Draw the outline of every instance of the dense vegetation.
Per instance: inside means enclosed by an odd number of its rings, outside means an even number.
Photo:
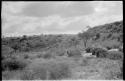
[[[81,32],[75,35],[59,34],[61,35],[41,35],[27,36],[25,35],[21,37],[2,37],[2,78],[5,79],[25,79],[29,80],[30,79],[69,79],[74,78],[77,68],[84,67],[84,68],[88,66],[89,67],[95,71],[93,72],[97,71],[101,72],[100,77],[101,75],[101,79],[122,79],[122,72],[123,64],[122,66],[123,56],[123,21],[116,21],[118,22],[111,23],[90,28],[87,31]],[[85,57],[83,57],[84,53],[91,53],[96,56],[96,58],[90,57],[91,58]],[[103,70],[107,70],[107,74],[106,72],[99,69],[95,69],[94,66],[100,68],[100,66]],[[107,51],[111,49],[119,49],[119,51]],[[43,76],[43,73],[50,73],[48,74],[47,74]],[[18,75],[16,77],[15,74],[17,71]],[[113,65],[114,61],[116,63]],[[87,70],[87,72],[92,70]],[[113,69],[110,67],[113,66]],[[98,63],[97,65],[94,63]],[[118,70],[118,72],[114,71]]]

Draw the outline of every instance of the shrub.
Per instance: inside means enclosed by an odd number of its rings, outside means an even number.
[[[28,59],[29,57],[28,53],[27,55],[26,53],[24,56],[24,59]]]
[[[65,54],[65,50],[59,49],[57,50],[56,51],[56,56],[63,56]]]
[[[14,49],[8,46],[4,45],[2,45],[2,59],[4,59],[11,56],[11,55],[14,51]]]
[[[80,50],[76,49],[71,49],[67,51],[68,56],[71,57],[80,57],[81,55],[81,54]]]
[[[52,53],[50,52],[45,52],[47,53],[43,54],[43,58],[47,59],[53,57]]]
[[[38,58],[42,58],[43,56],[43,52],[42,54],[40,53],[38,54],[37,55]]]
[[[55,60],[46,60],[48,61],[43,60],[45,61],[41,60],[41,62],[35,62],[34,64],[34,62],[30,65],[28,66],[30,67],[26,68],[32,70],[34,77],[38,79],[45,80],[47,79],[54,80],[52,79],[56,80],[57,79],[61,79],[69,77],[71,72],[70,71],[69,65],[67,63],[59,61],[58,62]]]
[[[14,50],[14,49],[8,46],[4,45],[2,45],[2,54],[9,54],[15,51]]]
[[[96,55],[98,57],[105,58],[107,54],[107,51],[101,48],[94,48],[92,52],[92,55]]]
[[[119,60],[123,58],[123,53],[118,51],[109,51],[107,55],[107,58],[114,60]]]
[[[2,60],[2,70],[21,70],[26,67],[27,63],[24,59],[17,59],[7,58],[9,59]]]
[[[89,47],[84,50],[88,53],[92,53],[93,49],[92,47]]]

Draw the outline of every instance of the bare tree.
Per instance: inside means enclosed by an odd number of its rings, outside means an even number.
[[[89,32],[82,32],[84,33],[79,33],[78,35],[83,41],[85,48],[87,47],[88,40],[90,40],[93,36],[95,34],[93,34]]]

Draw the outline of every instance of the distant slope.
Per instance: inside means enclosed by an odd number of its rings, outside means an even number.
[[[96,46],[99,45],[100,47],[100,45],[107,48],[118,48],[123,46],[123,21],[119,21],[115,22],[102,25],[96,26],[92,28],[90,28],[86,31],[84,31],[93,35],[93,37],[91,37],[92,41],[89,45],[90,47],[90,45],[94,46],[92,45]],[[84,33],[85,32],[81,33],[84,34]]]
[[[95,35],[99,34],[101,36],[97,39],[105,40],[112,39],[112,40],[116,40],[120,42],[122,42],[123,38],[123,21],[119,21],[111,23],[98,26],[88,29],[87,32],[90,32],[91,34],[91,32],[95,34]]]

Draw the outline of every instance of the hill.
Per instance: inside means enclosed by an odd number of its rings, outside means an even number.
[[[93,27],[88,29],[86,32],[86,33],[94,35],[90,38],[92,39],[92,43],[95,42],[93,43],[97,43],[103,46],[108,47],[113,47],[113,48],[123,45],[123,21],[119,21],[115,22],[106,24]],[[85,32],[83,32],[79,34],[84,34]]]

